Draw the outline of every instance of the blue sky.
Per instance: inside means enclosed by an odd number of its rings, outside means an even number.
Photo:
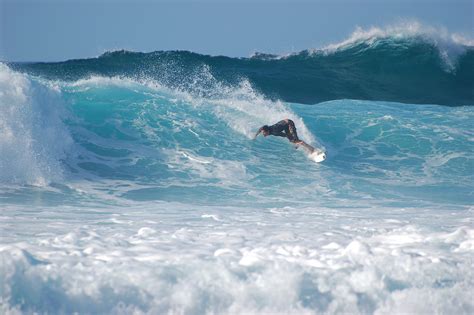
[[[345,39],[359,26],[365,28],[376,26],[382,27],[406,20],[415,20],[426,25],[445,28],[473,39],[474,0],[413,0],[357,1],[353,0],[277,1],[260,0],[250,1],[194,1],[190,0],[164,1],[140,0],[136,1],[86,0],[0,0],[0,60],[13,61],[53,61],[96,56],[108,50],[125,49],[137,51],[172,50],[188,50],[213,55],[248,56],[257,51],[271,53],[286,53],[311,48],[316,48]]]

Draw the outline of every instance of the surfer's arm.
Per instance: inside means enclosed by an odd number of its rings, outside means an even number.
[[[261,128],[259,128],[253,139],[255,140],[260,133],[262,132],[263,128],[262,126]]]

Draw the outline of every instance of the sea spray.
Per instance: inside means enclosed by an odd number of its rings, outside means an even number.
[[[65,158],[72,140],[63,122],[66,110],[60,96],[60,92],[31,80],[27,76],[11,71],[5,64],[0,64],[0,149],[1,153],[0,160],[0,182],[39,185],[44,185],[52,181],[62,180],[62,166],[60,161]]]

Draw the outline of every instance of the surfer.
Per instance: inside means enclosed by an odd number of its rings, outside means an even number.
[[[298,138],[298,137],[295,125],[293,121],[289,119],[284,119],[271,126],[265,125],[259,128],[254,138],[254,139],[261,133],[266,137],[269,135],[284,137],[288,138],[288,140],[296,145],[296,147],[301,146],[308,150],[310,154],[315,150],[313,147]]]

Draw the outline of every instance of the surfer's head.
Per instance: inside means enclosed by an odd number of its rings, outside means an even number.
[[[270,133],[270,129],[268,125],[263,125],[265,126],[261,127],[262,132],[265,137],[269,135]]]

